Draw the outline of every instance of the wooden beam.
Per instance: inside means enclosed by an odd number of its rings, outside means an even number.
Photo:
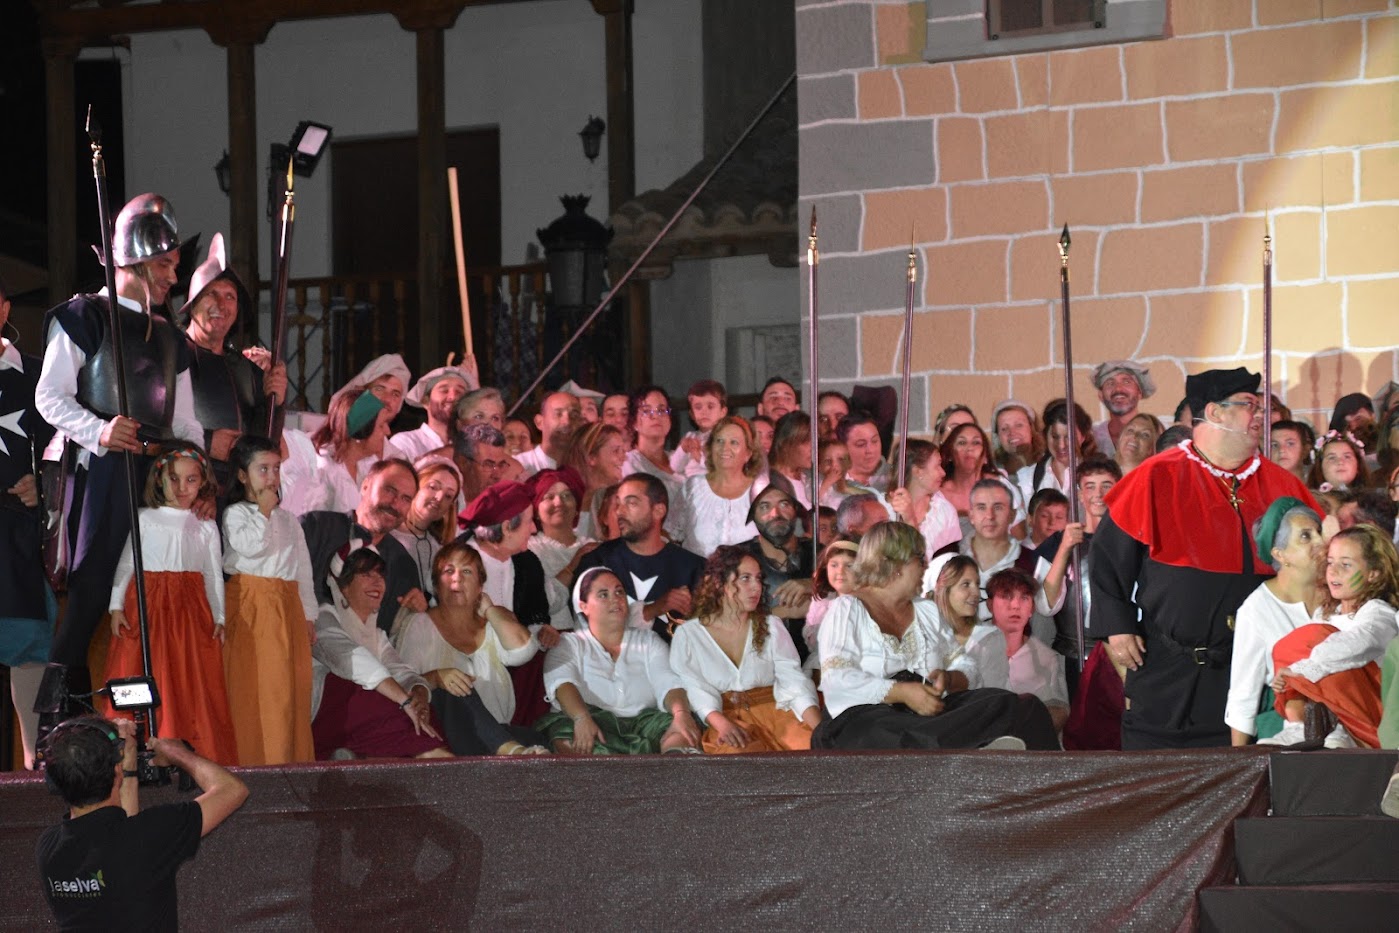
[[[238,43],[227,46],[227,92],[230,176],[230,260],[232,267],[247,287],[252,300],[251,312],[239,318],[238,327],[244,341],[250,344],[258,336],[258,288],[260,276],[258,266],[258,158],[256,128],[256,93],[254,44]]]
[[[444,34],[442,28],[430,27],[417,30],[418,174],[419,211],[418,304],[418,372],[424,372],[439,365],[443,358],[441,347],[441,312],[443,301],[443,272],[446,256],[444,234],[447,224],[448,195],[446,174],[445,77]]]
[[[77,132],[75,110],[75,85],[74,66],[78,49],[78,43],[64,40],[45,40],[43,44],[45,63],[47,106],[47,158],[48,284],[50,303],[55,305],[71,297],[75,287],[77,240],[76,228],[77,214],[76,174],[77,170]]]
[[[83,41],[106,41],[117,35],[187,29],[203,29],[212,35],[235,24],[250,22],[271,24],[286,21],[389,13],[399,18],[428,16],[441,17],[470,5],[486,5],[500,0],[186,0],[178,3],[147,3],[60,10],[45,6],[39,8],[41,33],[47,36],[71,36]]]
[[[593,0],[594,10],[605,18],[605,56],[607,105],[607,134],[609,189],[609,216],[635,195],[635,170],[633,76],[633,42],[632,19],[635,0]]]

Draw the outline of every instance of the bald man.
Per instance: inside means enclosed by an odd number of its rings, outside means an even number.
[[[515,458],[524,468],[523,480],[545,469],[555,469],[562,460],[575,431],[582,423],[581,405],[577,397],[564,392],[554,392],[545,398],[539,413],[533,420],[542,438],[541,443],[531,450],[520,453]]]

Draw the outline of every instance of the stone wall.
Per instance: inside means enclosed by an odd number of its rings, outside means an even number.
[[[1058,231],[1070,223],[1075,392],[1097,407],[1088,374],[1100,360],[1127,357],[1149,362],[1160,392],[1143,407],[1168,415],[1182,395],[1185,374],[1218,366],[1262,368],[1262,239],[1270,218],[1275,244],[1273,305],[1274,387],[1290,407],[1320,417],[1347,391],[1374,391],[1399,373],[1399,5],[1393,0],[1169,0],[1166,39],[945,63],[922,61],[931,3],[876,0],[797,0],[802,223],[816,206],[820,224],[821,377],[832,385],[896,383],[901,350],[906,258],[912,235],[921,269],[914,319],[912,428],[928,430],[928,414],[953,401],[969,401],[984,420],[995,400],[1011,396],[1038,404],[1063,391],[1058,305]]]

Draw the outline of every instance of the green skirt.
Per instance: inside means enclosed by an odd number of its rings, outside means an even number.
[[[604,709],[589,705],[588,710],[600,732],[600,740],[594,745],[593,754],[647,754],[660,752],[660,740],[673,723],[673,714],[657,709],[646,709],[632,717],[619,717]],[[566,712],[552,712],[540,718],[534,725],[535,730],[544,734],[551,743],[560,740],[571,742],[574,736],[574,722]]]

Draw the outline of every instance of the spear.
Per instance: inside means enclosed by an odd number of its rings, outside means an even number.
[[[1265,234],[1263,240],[1263,387],[1264,391],[1263,410],[1263,426],[1262,445],[1265,458],[1271,454],[1272,394],[1272,268],[1273,261],[1272,239],[1265,222]]]
[[[272,316],[273,332],[271,351],[271,363],[274,368],[283,359],[286,328],[286,299],[288,287],[294,223],[295,219],[293,157],[288,157],[284,203],[282,208],[281,225]],[[267,435],[274,442],[280,442],[285,420],[285,403],[279,404],[269,392]]]
[[[115,276],[115,261],[113,245],[113,231],[102,142],[102,130],[90,104],[85,128],[90,140],[107,294],[109,335],[112,343],[119,416],[130,418],[124,351],[124,341]],[[149,681],[152,669],[142,544],[136,483],[137,465],[135,453],[125,449],[123,454],[126,477],[124,483],[130,520],[130,537],[137,608],[137,618],[143,677]],[[146,709],[146,717],[150,735],[156,735],[156,725],[152,707]]]
[[[905,475],[908,437],[909,396],[911,384],[911,353],[914,301],[917,270],[915,246],[916,233],[912,232],[906,272],[906,300],[902,368],[902,385],[899,401],[899,430],[900,442],[898,454],[897,471],[892,484],[893,488],[902,487],[906,481]]]
[[[819,438],[820,430],[817,398],[819,393],[818,350],[818,299],[817,286],[819,259],[816,207],[812,206],[807,250],[809,338],[809,393],[808,402],[810,418],[812,470],[811,477],[811,505],[809,521],[813,552],[813,572],[819,561],[820,552],[819,535],[819,517],[821,476],[819,470]]]
[[[1071,333],[1069,254],[1071,243],[1069,228],[1065,223],[1058,243],[1061,260],[1060,278],[1061,292],[1061,317],[1063,344],[1067,435],[1069,461],[1067,477],[1068,483],[1069,513],[1072,521],[1080,521],[1080,507],[1077,477],[1079,450],[1076,413],[1073,391],[1073,365]],[[1077,588],[1074,604],[1077,640],[1078,662],[1081,669],[1085,655],[1085,626],[1082,590],[1082,565],[1080,549],[1075,545],[1072,554],[1073,586]]]

